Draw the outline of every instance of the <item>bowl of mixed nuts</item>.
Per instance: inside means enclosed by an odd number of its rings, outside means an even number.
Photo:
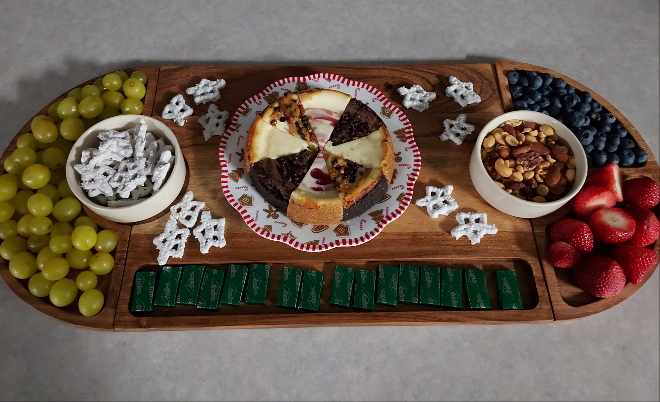
[[[507,113],[497,117],[486,124],[480,133],[472,153],[470,164],[470,173],[473,184],[481,196],[496,209],[513,216],[524,218],[534,218],[548,214],[558,209],[574,197],[583,185],[587,174],[587,164],[586,155],[579,141],[567,127],[552,117],[541,113],[521,110]]]

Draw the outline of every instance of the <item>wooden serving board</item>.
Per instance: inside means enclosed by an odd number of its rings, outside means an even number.
[[[200,264],[223,269],[230,263],[266,262],[273,266],[266,305],[221,306],[217,311],[199,310],[192,306],[158,307],[151,313],[133,314],[128,310],[135,271],[156,269],[157,250],[151,241],[162,232],[169,215],[169,210],[147,221],[129,226],[130,238],[124,266],[116,265],[112,275],[122,277],[119,294],[108,294],[106,305],[100,314],[114,315],[113,325],[85,325],[85,318],[64,316],[46,301],[32,296],[21,283],[10,275],[5,264],[0,267],[0,274],[13,290],[27,302],[49,315],[66,322],[98,329],[131,330],[171,330],[182,329],[365,325],[407,325],[547,322],[592,314],[614,305],[609,300],[589,300],[582,297],[578,315],[570,317],[564,311],[562,296],[576,301],[569,281],[563,280],[546,261],[544,232],[547,225],[565,214],[567,209],[542,219],[530,220],[515,218],[495,210],[480,197],[471,183],[468,166],[471,152],[478,133],[487,122],[512,108],[504,73],[511,68],[523,68],[505,61],[496,64],[352,66],[262,66],[258,67],[224,66],[139,67],[150,73],[145,112],[167,124],[176,135],[187,163],[188,177],[178,201],[186,191],[192,191],[216,217],[226,217],[226,247],[201,254],[196,240],[190,236],[183,259],[170,259],[171,264]],[[227,80],[217,107],[232,113],[247,99],[280,78],[329,72],[373,85],[405,112],[413,126],[414,137],[422,156],[421,172],[414,190],[413,201],[424,196],[426,185],[455,185],[453,195],[463,212],[486,212],[489,222],[498,228],[498,234],[486,236],[474,247],[465,237],[455,240],[449,233],[457,224],[454,215],[432,220],[424,209],[411,204],[401,217],[391,223],[375,238],[358,247],[342,247],[319,253],[298,251],[285,244],[265,239],[252,232],[222,194],[218,156],[219,136],[205,142],[197,118],[206,113],[207,105],[190,104],[195,112],[182,127],[160,117],[163,108],[173,96],[196,84],[202,78]],[[375,270],[379,264],[396,264],[405,262],[465,269],[482,268],[486,270],[493,310],[469,310],[466,299],[461,310],[419,305],[376,306],[374,313],[328,305],[335,264]],[[319,313],[275,307],[282,269],[285,265],[324,272],[324,282]],[[500,310],[493,270],[513,269],[518,273],[524,310]],[[403,108],[396,88],[414,84],[439,94],[424,113]],[[483,102],[463,108],[444,94],[450,75],[473,83]],[[467,113],[467,121],[477,128],[461,146],[439,140],[445,118],[454,119],[460,113]],[[658,166],[649,150],[649,162],[635,174],[658,178]],[[604,105],[626,124],[639,144],[648,150],[643,140],[622,116],[603,101]],[[640,287],[628,284],[618,303]],[[14,150],[10,147],[3,156],[3,160]],[[29,131],[29,122],[19,134]],[[603,100],[592,92],[596,100]]]

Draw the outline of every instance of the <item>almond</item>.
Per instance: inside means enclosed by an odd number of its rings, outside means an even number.
[[[549,168],[544,181],[546,185],[550,188],[552,188],[558,185],[560,181],[561,177],[561,170],[555,165],[551,165]]]
[[[511,155],[517,158],[517,157],[530,151],[531,149],[532,148],[528,145],[523,145],[514,149],[511,153]]]
[[[556,144],[551,144],[548,146],[550,153],[550,155],[556,160],[562,163],[567,163],[568,161],[568,154],[564,151],[562,147]]]

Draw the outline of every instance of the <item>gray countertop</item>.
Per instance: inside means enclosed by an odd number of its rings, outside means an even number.
[[[571,322],[536,325],[319,328],[132,333],[100,333],[65,325],[30,308],[0,280],[0,399],[298,399],[659,400],[659,279],[657,271],[644,287],[624,303],[600,314]],[[83,81],[117,69],[141,64],[342,63],[424,62],[441,63],[491,62],[506,59],[536,64],[558,71],[592,88],[620,110],[639,131],[659,158],[659,9],[657,1],[318,1],[143,1],[4,1],[0,2],[0,149],[4,149],[23,125],[46,103]]]

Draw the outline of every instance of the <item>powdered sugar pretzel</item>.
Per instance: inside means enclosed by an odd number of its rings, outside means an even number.
[[[189,95],[194,95],[194,100],[196,104],[204,104],[208,102],[213,102],[219,100],[221,97],[219,90],[225,87],[226,83],[224,79],[219,79],[214,81],[203,78],[198,84],[193,87],[187,88],[186,93]]]
[[[473,125],[466,123],[466,114],[460,114],[455,120],[445,119],[443,123],[444,127],[444,132],[440,136],[441,141],[451,140],[458,145],[461,145],[467,136],[471,134],[475,128]]]
[[[172,98],[172,100],[165,107],[161,116],[165,119],[170,119],[180,126],[184,125],[186,117],[192,115],[193,109],[186,104],[182,94],[178,94]]]
[[[463,236],[466,236],[470,241],[472,245],[479,243],[482,237],[487,234],[496,234],[498,230],[495,226],[487,224],[487,215],[484,213],[462,212],[456,214],[456,220],[460,224],[451,231],[451,235],[458,239]]]
[[[432,186],[426,186],[426,196],[417,200],[416,203],[417,206],[426,206],[428,214],[433,218],[438,218],[439,215],[447,216],[459,207],[455,200],[451,195],[453,189],[453,185],[446,185],[445,187],[439,188]]]
[[[171,217],[166,224],[164,232],[153,240],[153,242],[159,251],[159,254],[157,260],[159,265],[163,265],[166,264],[169,258],[183,258],[186,241],[191,231],[187,228],[178,228],[177,221]]]
[[[224,111],[220,112],[216,105],[214,104],[209,106],[207,114],[206,114],[198,119],[199,123],[204,127],[203,135],[205,140],[207,141],[213,136],[220,135],[224,134],[226,121],[229,116],[229,111]]]
[[[211,213],[208,211],[203,211],[200,219],[200,223],[193,231],[194,236],[197,238],[200,244],[200,251],[203,255],[209,252],[210,247],[215,246],[221,248],[227,244],[224,236],[225,226],[225,218],[213,219]]]
[[[473,84],[470,82],[462,82],[455,77],[450,76],[449,81],[450,85],[446,89],[446,95],[452,98],[463,107],[469,104],[481,102],[481,98],[473,89]]]
[[[172,206],[170,209],[172,218],[177,220],[185,226],[191,229],[195,224],[200,213],[205,204],[206,203],[199,201],[193,201],[194,194],[189,190],[184,196],[181,202]]]
[[[419,85],[413,85],[411,88],[401,87],[397,90],[400,95],[404,96],[403,105],[407,108],[412,108],[420,112],[421,112],[429,108],[429,102],[437,98],[435,92],[427,92]]]

